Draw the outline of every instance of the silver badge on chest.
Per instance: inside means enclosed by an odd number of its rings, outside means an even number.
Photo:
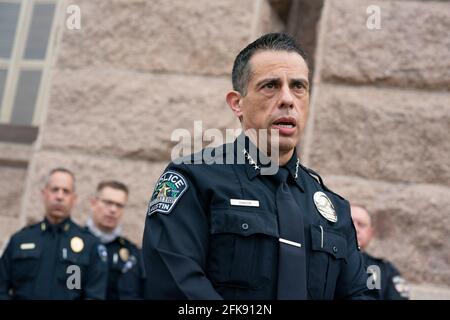
[[[319,191],[314,193],[313,199],[316,207],[319,212],[323,217],[329,221],[334,223],[337,222],[337,215],[334,207],[331,201],[328,197],[324,192]]]

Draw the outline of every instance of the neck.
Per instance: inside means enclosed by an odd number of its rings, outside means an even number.
[[[64,217],[53,217],[49,215],[46,216],[46,217],[49,223],[55,225],[62,223],[66,218]]]
[[[279,157],[279,166],[283,166],[287,164],[291,158],[293,154],[294,150],[295,149],[292,149],[286,152],[280,152]]]
[[[246,136],[254,146],[256,146],[260,155],[263,156],[267,157],[271,157],[271,149],[270,144],[269,142],[261,143],[258,138],[255,132],[251,130],[247,130],[245,133]]]
[[[91,232],[92,233],[99,238],[102,243],[109,243],[113,241],[119,236],[120,236],[122,229],[120,225],[115,228],[116,229],[110,230],[103,230],[102,228],[95,224],[92,218],[89,218],[86,224],[88,228]]]
[[[112,234],[115,229],[115,228],[113,229],[105,228],[97,224],[94,225],[102,232],[106,234]]]
[[[258,138],[254,131],[250,130],[245,130],[245,134],[253,144],[257,147],[260,152],[266,156],[270,157],[272,156],[271,151],[270,144],[269,146],[264,144],[258,143]],[[290,149],[286,151],[280,150],[279,148],[278,163],[279,166],[283,166],[287,164],[293,155],[295,149]]]

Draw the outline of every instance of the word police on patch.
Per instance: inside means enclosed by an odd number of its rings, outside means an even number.
[[[185,178],[180,174],[176,172],[172,171],[167,171],[160,177],[157,183],[150,202],[148,209],[148,215],[152,215],[153,213],[158,212],[165,214],[169,214],[177,202],[188,188],[188,185]]]

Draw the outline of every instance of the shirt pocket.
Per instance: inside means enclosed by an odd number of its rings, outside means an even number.
[[[61,250],[60,255],[60,259],[61,263],[58,265],[57,272],[57,277],[60,283],[66,286],[68,278],[73,275],[74,275],[79,271],[81,285],[83,285],[84,277],[88,267],[89,263],[89,256],[87,252],[74,253],[69,248],[64,254]]]
[[[309,258],[308,279],[308,290],[312,299],[333,299],[337,280],[340,272],[342,263],[346,263],[347,247],[347,242],[345,237],[341,234],[328,228],[318,225],[311,225],[311,254]]]
[[[259,208],[216,208],[211,210],[210,245],[208,264],[208,272],[215,285],[229,286],[241,288],[257,288],[273,281],[273,275],[277,262],[277,251],[278,227],[276,216]]]
[[[31,250],[18,250],[13,253],[12,258],[13,262],[12,273],[12,280],[16,285],[25,281],[29,281],[35,277],[38,271],[40,263],[41,252],[40,248],[36,248]]]

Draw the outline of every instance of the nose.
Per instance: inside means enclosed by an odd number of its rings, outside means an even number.
[[[293,106],[294,101],[290,87],[286,84],[284,85],[283,85],[280,91],[280,107],[285,107],[292,108]]]
[[[117,207],[116,205],[112,205],[107,209],[109,209],[109,213],[112,215],[115,215],[117,211]]]
[[[59,200],[62,200],[64,196],[64,191],[62,190],[58,190],[56,194],[56,198]]]

